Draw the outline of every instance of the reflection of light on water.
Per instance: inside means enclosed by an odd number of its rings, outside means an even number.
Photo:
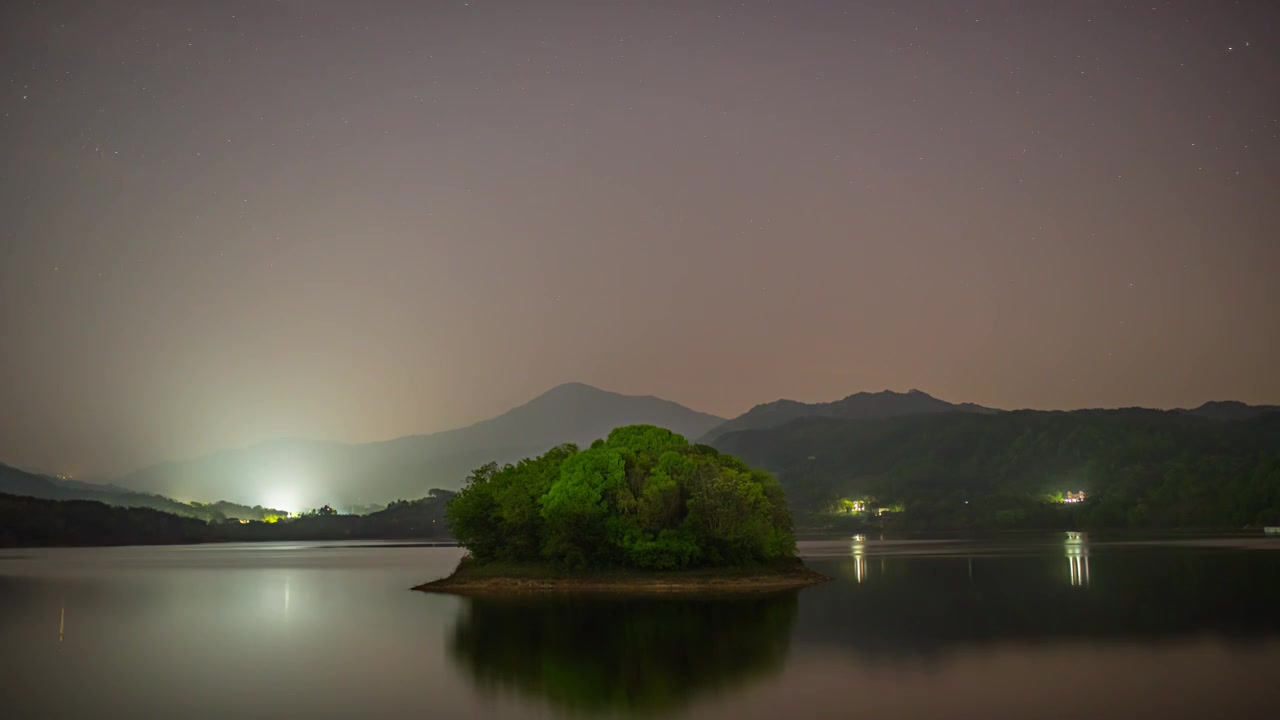
[[[290,605],[290,587],[289,580],[286,576],[284,590],[284,609],[287,613]]]
[[[1071,581],[1072,586],[1087,586],[1089,583],[1089,571],[1088,558],[1086,554],[1073,555],[1069,552],[1068,556]]]
[[[1068,532],[1066,539],[1065,546],[1069,567],[1069,575],[1072,586],[1086,586],[1090,584],[1087,537],[1084,533],[1074,532]]]
[[[60,610],[59,639],[59,643],[63,642],[65,625],[65,599],[63,599],[62,606]]]
[[[866,572],[864,552],[865,548],[864,543],[865,539],[864,535],[859,534],[852,537],[852,553],[855,564],[855,576],[858,583],[862,582],[866,576]]]

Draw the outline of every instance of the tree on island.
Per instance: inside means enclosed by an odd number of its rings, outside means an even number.
[[[573,568],[626,567],[657,570],[763,563],[793,557],[796,543],[782,487],[772,474],[751,468],[738,459],[704,445],[691,445],[685,438],[666,429],[645,425],[619,427],[584,451],[571,444],[557,446],[541,456],[499,468],[494,462],[476,469],[446,508],[453,534],[477,562],[547,560]]]

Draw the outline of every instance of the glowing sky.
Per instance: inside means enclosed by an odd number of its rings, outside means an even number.
[[[442,429],[488,417],[568,380],[661,397],[727,416],[772,399],[831,400],[859,390],[920,388],[945,399],[1003,407],[1186,406],[1217,398],[1280,403],[1280,3],[1208,1],[622,2],[109,1],[0,3],[0,461],[63,472],[108,473],[283,435],[360,441]]]

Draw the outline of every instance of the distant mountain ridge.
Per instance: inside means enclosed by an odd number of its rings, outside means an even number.
[[[746,413],[720,424],[699,439],[701,443],[711,443],[728,433],[746,430],[756,430],[776,427],[801,418],[829,418],[871,420],[907,415],[946,412],[963,412],[990,414],[1002,411],[970,403],[955,404],[934,397],[919,390],[913,389],[905,393],[886,390],[877,393],[859,392],[836,401],[823,403],[806,403],[790,400],[780,400],[755,406]]]
[[[623,395],[579,383],[564,383],[494,418],[458,429],[364,444],[350,444],[294,439],[267,441],[246,448],[222,451],[199,458],[144,468],[113,481],[120,486],[186,498],[226,497],[240,502],[270,504],[292,510],[324,504],[367,503],[421,497],[433,488],[456,489],[462,485],[468,472],[487,462],[513,462],[568,441],[584,445],[604,436],[616,426],[652,423],[696,439],[724,420],[657,397]]]
[[[623,395],[579,383],[566,383],[498,416],[458,429],[362,444],[281,438],[188,460],[146,467],[112,481],[121,488],[189,500],[229,499],[235,502],[296,510],[330,503],[338,507],[420,497],[432,488],[457,489],[471,470],[489,461],[503,463],[538,454],[566,440],[586,445],[618,426],[643,423],[664,426],[693,440],[713,444],[726,433],[773,428],[804,418],[871,420],[949,412],[991,415],[1003,411],[970,403],[950,403],[915,389],[908,392],[860,392],[829,403],[806,403],[784,400],[759,405],[730,421],[656,397]],[[1216,402],[1177,412],[1213,419],[1244,417],[1266,412],[1275,406],[1251,406],[1234,402]]]
[[[1237,421],[1251,419],[1272,412],[1280,412],[1280,405],[1251,405],[1238,401],[1211,401],[1189,410],[1176,410],[1181,413],[1198,416],[1217,421]]]

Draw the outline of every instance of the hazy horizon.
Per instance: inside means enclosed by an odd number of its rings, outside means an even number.
[[[388,437],[357,439],[286,434],[257,438],[240,445],[212,448],[187,455],[154,459],[143,464],[109,472],[83,474],[78,476],[51,469],[19,463],[0,457],[0,464],[5,464],[31,472],[52,473],[74,479],[95,482],[108,482],[132,471],[163,464],[196,459],[225,451],[245,449],[268,443],[294,441],[351,445],[383,442],[462,429],[495,417],[541,397],[551,391],[564,386],[583,385],[602,392],[634,397],[650,396],[675,403],[691,410],[729,420],[741,415],[756,406],[781,401],[793,401],[811,404],[837,401],[859,393],[890,392],[904,394],[911,392],[921,392],[954,404],[970,403],[1004,411],[1025,410],[1074,410],[1142,408],[1160,410],[1193,409],[1209,402],[1238,401],[1233,398],[1218,398],[1184,406],[1162,407],[1132,405],[1116,406],[1084,406],[1073,408],[1035,408],[1027,406],[997,407],[964,399],[942,397],[922,388],[858,390],[830,398],[804,399],[785,397],[755,402],[738,412],[728,415],[711,412],[685,404],[676,399],[657,396],[651,393],[624,393],[578,381],[566,381],[489,416],[467,423],[425,431],[411,431]],[[1246,403],[1254,405],[1268,405],[1273,403]]]
[[[0,203],[6,219],[0,257],[0,461],[96,478],[282,436],[368,441],[456,428],[496,415],[568,379],[627,394],[650,394],[726,418],[777,398],[827,402],[860,390],[918,388],[942,399],[1006,408],[1193,407],[1211,399],[1280,404],[1280,286],[1280,57],[1267,42],[1280,31],[1280,4],[1171,1],[1128,7],[1106,0],[1066,3],[932,0],[856,5],[825,0],[622,4],[590,2],[302,2],[88,1],[0,6],[0,53],[8,70],[0,97]]]

